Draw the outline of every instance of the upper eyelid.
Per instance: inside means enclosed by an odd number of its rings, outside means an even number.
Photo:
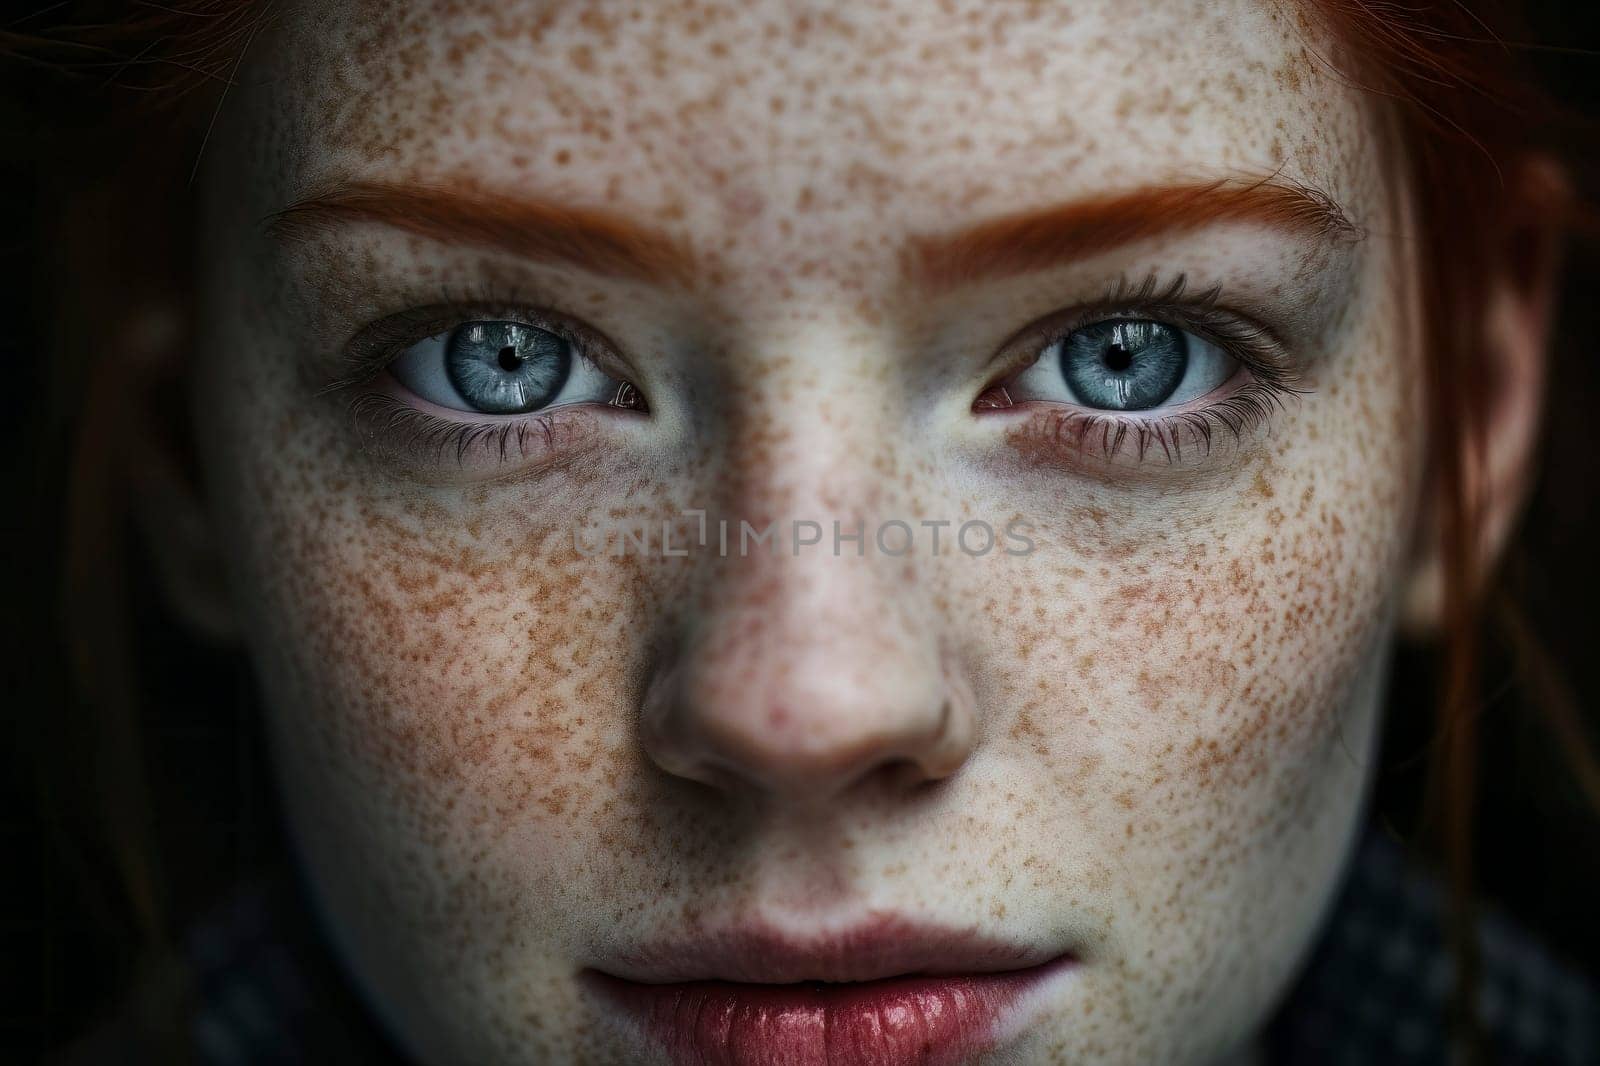
[[[1146,318],[1200,335],[1255,371],[1266,374],[1290,389],[1300,376],[1284,342],[1269,325],[1226,306],[1218,297],[1218,289],[1207,290],[1202,299],[1157,298],[1141,305],[1111,291],[1103,299],[1056,311],[1032,322],[1007,339],[998,350],[1003,369],[990,375],[989,388],[1006,382],[1044,357],[1050,346],[1074,330],[1099,321],[1118,318]],[[1219,319],[1239,328],[1240,333],[1230,337],[1222,335]],[[1251,344],[1241,334],[1246,331],[1266,338],[1263,344]],[[1168,291],[1181,291],[1181,276]],[[1199,321],[1209,315],[1212,321]]]
[[[502,302],[457,302],[453,300],[404,310],[377,320],[362,328],[343,346],[345,369],[341,376],[326,384],[320,392],[332,392],[371,380],[410,346],[454,330],[469,321],[510,321],[552,332],[568,341],[578,357],[587,359],[609,375],[616,376],[616,348],[600,331],[572,317],[550,309]]]
[[[1078,316],[1078,327],[1109,318],[1149,318],[1202,334],[1215,343],[1226,345],[1237,342],[1238,337],[1221,337],[1222,327],[1239,327],[1265,337],[1268,344],[1255,346],[1278,352],[1288,352],[1282,337],[1266,322],[1228,306],[1222,297],[1222,285],[1215,285],[1194,295],[1187,295],[1187,277],[1180,273],[1163,289],[1157,289],[1157,277],[1152,273],[1135,289],[1130,291],[1128,279],[1124,275],[1107,295],[1072,311]]]

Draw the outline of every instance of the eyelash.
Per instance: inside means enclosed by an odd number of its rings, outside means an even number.
[[[591,405],[568,405],[492,421],[474,421],[466,411],[457,418],[442,417],[382,391],[361,391],[351,397],[347,410],[362,440],[435,463],[453,451],[457,465],[465,465],[469,452],[481,449],[503,464],[508,458],[557,457],[593,424]],[[604,367],[609,361],[597,354],[612,348],[598,332],[569,318],[545,310],[529,313],[526,300],[486,288],[442,291],[430,304],[395,313],[367,326],[346,346],[346,374],[322,387],[321,393],[331,393],[368,384],[408,347],[422,339],[475,318],[518,321],[555,333],[571,343],[576,354]],[[628,411],[644,409],[636,387],[626,381],[620,385],[610,405]]]
[[[577,321],[549,311],[529,312],[527,299],[486,287],[463,290],[442,289],[431,303],[394,313],[365,327],[346,347],[346,374],[322,387],[324,394],[364,383],[377,375],[406,348],[424,338],[474,319],[501,319],[522,322],[554,333],[567,340],[580,355],[604,366],[606,360],[596,354],[614,348],[599,332]]]
[[[1006,346],[1024,345],[1030,360],[1011,367],[981,395],[987,395],[1041,358],[1052,344],[1076,330],[1109,318],[1149,319],[1204,336],[1240,363],[1251,378],[1230,395],[1194,410],[1155,416],[1055,405],[1035,413],[1019,432],[1023,443],[1113,461],[1128,446],[1140,464],[1158,448],[1170,465],[1183,461],[1185,444],[1203,458],[1210,453],[1220,433],[1238,440],[1268,424],[1273,415],[1283,410],[1290,398],[1308,393],[1284,353],[1286,348],[1268,327],[1222,308],[1220,285],[1189,296],[1186,276],[1181,274],[1163,288],[1153,271],[1135,286],[1125,275],[1109,286],[1103,299],[1030,326]]]
[[[1306,394],[1277,337],[1265,326],[1221,307],[1221,286],[1190,295],[1182,273],[1163,288],[1154,271],[1135,286],[1125,274],[1110,285],[1101,300],[1028,326],[1004,347],[1024,347],[1031,357],[1012,366],[980,394],[986,396],[1039,359],[1059,339],[1092,323],[1115,317],[1149,319],[1202,335],[1241,363],[1251,379],[1227,397],[1194,410],[1156,416],[1053,405],[1034,413],[1018,434],[1023,443],[1082,456],[1092,452],[1111,462],[1129,446],[1141,464],[1158,449],[1170,464],[1183,462],[1185,446],[1208,456],[1219,433],[1237,440],[1269,423],[1293,396]],[[573,405],[491,422],[440,417],[384,392],[368,391],[353,395],[347,408],[363,438],[436,462],[452,451],[459,466],[472,450],[483,449],[503,463],[510,457],[557,456],[592,424],[590,405]],[[366,384],[416,340],[473,318],[504,318],[528,323],[566,338],[580,357],[605,365],[594,353],[611,349],[608,341],[590,327],[547,311],[530,314],[514,295],[482,289],[467,291],[444,290],[432,304],[400,311],[368,326],[346,347],[347,374],[323,387],[324,394]],[[623,383],[612,405],[624,410],[640,409],[622,399],[639,399],[634,385]]]
[[[579,436],[582,423],[573,419],[577,412],[537,412],[521,416],[517,420],[493,423],[449,420],[418,409],[400,399],[381,393],[363,393],[352,398],[348,411],[367,440],[378,440],[391,447],[438,462],[451,450],[458,465],[464,465],[468,452],[480,448],[494,454],[503,464],[513,452],[523,459],[536,455],[556,455]]]

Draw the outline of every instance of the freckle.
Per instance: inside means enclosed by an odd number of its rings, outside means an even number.
[[[559,166],[566,166],[570,162],[571,154],[568,149],[559,149],[554,156],[554,162]]]
[[[548,791],[541,800],[541,804],[551,815],[560,815],[565,811],[570,790],[567,786],[559,786]]]

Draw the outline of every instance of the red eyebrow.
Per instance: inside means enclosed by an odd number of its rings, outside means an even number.
[[[1357,241],[1364,235],[1330,196],[1305,185],[1270,178],[1253,181],[1226,179],[1206,183],[1154,185],[1001,216],[951,234],[917,237],[907,246],[903,263],[909,277],[935,290],[982,278],[999,278],[1051,267],[1128,243],[1230,221],[1255,222],[1326,241]],[[605,210],[438,187],[349,182],[302,200],[268,218],[269,233],[299,240],[343,222],[376,221],[436,240],[496,247],[523,258],[559,261],[595,273],[653,282],[688,282],[695,262],[690,250],[676,239]]]
[[[380,183],[343,183],[328,191],[297,202],[267,219],[268,232],[291,239],[302,239],[342,222],[376,221],[433,239],[499,248],[523,258],[555,260],[596,273],[647,281],[683,281],[689,274],[691,257],[686,249],[670,238],[608,211],[431,186],[402,186]]]
[[[1273,178],[1250,181],[1229,178],[1207,183],[1157,185],[1002,216],[952,234],[918,238],[907,248],[907,271],[930,288],[942,288],[982,278],[997,278],[1043,269],[1136,241],[1193,230],[1217,222],[1253,222],[1322,240],[1353,243],[1364,235],[1330,196],[1310,187]]]

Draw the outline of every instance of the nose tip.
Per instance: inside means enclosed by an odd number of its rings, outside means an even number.
[[[906,789],[953,775],[969,756],[975,732],[969,697],[951,679],[940,658],[896,642],[854,640],[853,649],[813,639],[807,649],[747,632],[746,637],[691,649],[672,670],[658,676],[643,709],[643,743],[650,757],[667,772],[725,790],[750,790],[786,802],[824,802],[870,780],[893,789]]]

